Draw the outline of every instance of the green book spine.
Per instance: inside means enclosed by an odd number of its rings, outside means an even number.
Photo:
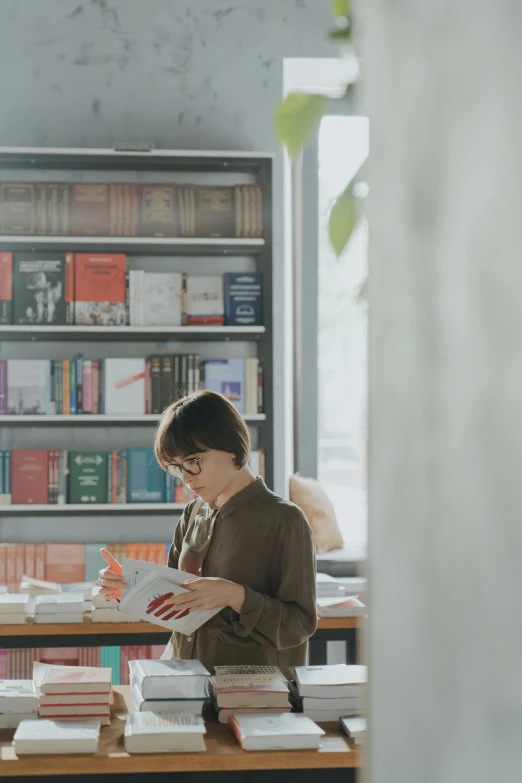
[[[71,452],[69,462],[69,503],[74,504],[87,504],[94,503],[103,504],[107,502],[107,452]]]

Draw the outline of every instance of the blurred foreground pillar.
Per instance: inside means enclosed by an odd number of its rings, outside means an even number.
[[[370,513],[370,624],[367,650],[371,676],[368,778],[371,783],[483,783],[522,780],[522,44],[522,3],[513,0],[441,2],[430,0],[365,0],[362,10],[365,109],[371,120],[370,183]]]

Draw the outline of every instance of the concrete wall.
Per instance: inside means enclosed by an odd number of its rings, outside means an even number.
[[[370,521],[370,783],[479,783],[520,780],[522,765],[521,595],[522,421],[522,261],[522,114],[520,96],[522,5],[511,0],[435,3],[431,0],[375,0],[365,5],[365,77],[372,136],[370,159]]]
[[[274,131],[273,112],[282,91],[282,58],[288,56],[331,56],[337,53],[325,36],[331,24],[327,2],[306,0],[115,0],[4,0],[0,1],[0,145],[111,146],[118,140],[152,141],[160,148],[194,148],[264,150],[277,152],[274,189],[275,274],[274,281],[275,369],[275,489],[284,494],[284,411],[283,398],[284,358],[282,333],[284,301],[282,163]]]

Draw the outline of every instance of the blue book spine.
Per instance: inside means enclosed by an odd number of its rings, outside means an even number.
[[[224,277],[225,325],[263,325],[263,286],[261,273],[226,273]]]
[[[46,360],[46,408],[45,412],[48,416],[51,412],[51,387],[52,381],[51,364],[51,360]]]

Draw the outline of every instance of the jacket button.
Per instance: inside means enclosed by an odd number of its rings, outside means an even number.
[[[199,566],[198,571],[201,573],[202,572],[202,568],[200,567]]]
[[[193,641],[192,640],[192,637],[188,637],[187,640],[189,642]]]

